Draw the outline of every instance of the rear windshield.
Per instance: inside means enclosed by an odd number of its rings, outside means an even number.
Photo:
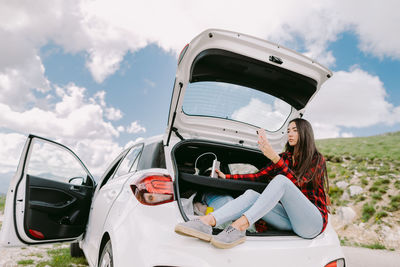
[[[263,92],[246,87],[222,82],[197,82],[188,84],[185,93],[183,104],[183,111],[186,115],[215,117],[243,122],[259,127],[263,128],[269,131],[277,131],[282,127],[289,116],[291,112],[291,106],[285,102],[275,97]]]

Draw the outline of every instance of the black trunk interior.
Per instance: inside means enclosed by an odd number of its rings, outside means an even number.
[[[184,212],[180,202],[180,198],[187,198],[195,192],[197,192],[195,200],[205,192],[212,192],[224,194],[228,194],[235,198],[243,193],[249,188],[261,193],[268,184],[265,182],[259,182],[214,178],[210,177],[210,168],[215,157],[209,154],[205,155],[198,159],[196,167],[199,169],[199,173],[195,175],[195,161],[201,155],[208,152],[214,153],[220,163],[220,170],[226,174],[230,174],[230,166],[233,164],[240,164],[251,165],[258,169],[260,169],[266,165],[268,160],[260,151],[242,147],[206,141],[194,140],[185,140],[176,145],[172,152],[177,178],[175,182],[176,193],[176,197],[180,206],[182,214],[185,220],[189,220],[187,216]],[[268,225],[268,230],[261,233],[247,233],[247,235],[260,235],[264,236],[279,235],[295,235],[290,231],[282,231],[274,229]],[[218,233],[218,228],[214,230]]]

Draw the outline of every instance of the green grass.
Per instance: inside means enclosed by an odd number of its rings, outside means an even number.
[[[360,246],[365,248],[374,249],[388,249],[385,246],[379,243],[375,243],[373,244],[368,244],[370,245],[365,244],[361,244]]]
[[[395,211],[400,210],[400,195],[395,195],[397,196],[391,196],[390,199],[389,207],[389,211]]]
[[[336,186],[331,186],[329,190],[329,194],[332,203],[337,205],[338,204],[343,193],[344,192],[343,189],[340,188]]]
[[[0,195],[0,211],[3,212],[4,212],[5,202],[5,196],[4,195]]]
[[[400,190],[400,180],[396,180],[398,181],[395,181],[394,185],[396,189]]]
[[[385,211],[381,211],[377,213],[375,217],[376,222],[377,221],[384,217],[387,217],[388,215]]]
[[[34,263],[34,260],[30,259],[26,260],[21,260],[17,262],[17,264],[22,265],[30,265]]]
[[[375,213],[376,211],[373,204],[371,204],[365,203],[362,208],[362,220],[363,222],[367,222]]]
[[[80,266],[87,266],[88,264],[85,258],[84,257],[76,258],[72,258],[70,255],[70,249],[68,248],[55,248],[57,249],[52,249],[47,251],[48,255],[52,258],[50,260],[46,261],[42,261],[37,264],[36,267],[42,267],[46,266],[59,267]]]
[[[369,184],[368,180],[364,177],[362,179],[361,177],[361,182],[363,186],[367,186]]]
[[[376,193],[371,195],[372,199],[377,200],[382,200],[382,193],[380,192]]]
[[[350,157],[354,159],[358,162],[366,161],[372,163],[383,160],[387,162],[392,162],[395,166],[399,166],[400,160],[400,132],[394,132],[381,135],[368,137],[348,138],[327,139],[323,140],[317,140],[317,144],[318,148],[328,161],[335,162],[342,162],[344,157]],[[391,170],[385,165],[379,168],[376,172],[385,174]]]

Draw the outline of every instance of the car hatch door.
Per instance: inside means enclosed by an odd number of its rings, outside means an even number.
[[[7,193],[3,226],[0,235],[0,244],[4,246],[16,246],[56,242],[71,241],[80,237],[85,232],[91,201],[95,186],[95,182],[91,174],[74,152],[63,145],[47,139],[33,135],[29,135],[23,150],[17,171],[12,179]]]

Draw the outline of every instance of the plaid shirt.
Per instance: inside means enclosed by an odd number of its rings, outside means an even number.
[[[291,168],[295,168],[297,164],[293,165],[292,152],[284,152],[280,154],[280,159],[275,165],[271,160],[266,167],[262,168],[259,172],[251,174],[236,174],[232,175],[226,174],[226,179],[245,180],[268,182],[276,176],[280,174],[285,176],[293,182],[301,191],[318,209],[321,213],[323,220],[323,227],[321,232],[325,231],[328,219],[328,215],[325,192],[323,183],[324,179],[323,175],[326,165],[324,158],[320,161],[317,167],[317,155],[313,159],[314,167],[307,171],[303,177],[302,176],[298,183],[294,172]],[[313,189],[312,182],[307,183],[315,172],[317,172],[315,179],[321,180],[316,190]]]

